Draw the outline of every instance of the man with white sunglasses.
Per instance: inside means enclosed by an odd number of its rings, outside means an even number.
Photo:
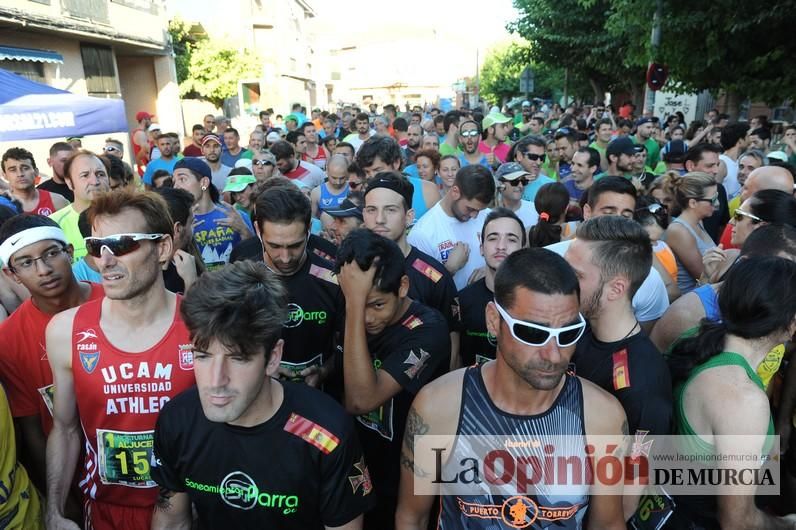
[[[520,249],[505,259],[495,275],[494,298],[486,307],[487,325],[497,344],[496,360],[458,370],[424,386],[417,395],[408,414],[401,456],[401,481],[396,523],[397,530],[425,530],[435,497],[414,493],[417,486],[424,494],[432,479],[441,497],[440,528],[527,528],[541,515],[558,528],[585,528],[594,528],[625,528],[619,495],[597,495],[599,486],[570,482],[561,489],[541,487],[520,488],[516,481],[460,481],[450,487],[453,470],[462,462],[485,456],[471,449],[482,442],[461,436],[490,436],[504,448],[507,441],[530,444],[522,452],[526,457],[554,455],[586,459],[583,438],[593,435],[607,435],[621,439],[626,416],[616,399],[595,385],[567,372],[568,365],[587,324],[579,311],[579,282],[573,270],[559,255],[545,249]],[[455,435],[458,440],[445,450],[422,451],[417,435]],[[565,448],[564,440],[576,442]],[[431,446],[439,449],[445,441]]]
[[[84,433],[85,456],[79,471],[79,484],[85,507],[85,527],[100,530],[120,528],[149,529],[158,491],[149,471],[153,458],[153,436],[156,420],[165,403],[194,384],[193,351],[188,331],[180,315],[180,297],[165,290],[162,269],[173,256],[173,226],[165,201],[155,193],[122,190],[100,195],[93,201],[88,217],[93,236],[86,239],[87,252],[94,257],[101,273],[105,297],[55,315],[47,327],[46,344],[55,387],[52,430],[47,444],[47,528],[78,528],[64,518],[64,503],[73,481]]]

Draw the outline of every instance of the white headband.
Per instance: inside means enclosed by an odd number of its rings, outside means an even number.
[[[56,240],[65,244],[69,243],[65,234],[61,228],[49,226],[40,226],[24,230],[7,238],[0,246],[0,262],[8,266],[12,255],[21,249],[29,245],[45,240]]]

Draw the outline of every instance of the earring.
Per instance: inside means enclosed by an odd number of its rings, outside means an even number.
[[[202,186],[201,189],[202,191],[206,191],[207,190],[207,186]]]

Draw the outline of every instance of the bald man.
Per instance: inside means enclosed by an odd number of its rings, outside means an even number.
[[[323,211],[327,209],[334,209],[338,208],[346,198],[349,192],[348,177],[348,161],[344,156],[338,154],[331,157],[326,165],[326,169],[327,179],[318,186],[312,190],[310,197],[312,208],[312,213],[314,217],[320,218]]]
[[[749,176],[742,187],[739,196],[737,197],[738,203],[736,208],[748,198],[758,191],[766,189],[771,189],[783,191],[790,194],[794,194],[794,177],[787,169],[777,166],[764,166],[754,170]],[[731,243],[732,224],[728,224],[725,228],[720,239],[721,249],[731,249],[736,248]]]

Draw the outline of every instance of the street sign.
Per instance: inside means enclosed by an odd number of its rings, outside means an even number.
[[[526,96],[530,93],[534,91],[534,74],[530,66],[527,66],[521,74],[520,79],[520,92],[523,92]]]

